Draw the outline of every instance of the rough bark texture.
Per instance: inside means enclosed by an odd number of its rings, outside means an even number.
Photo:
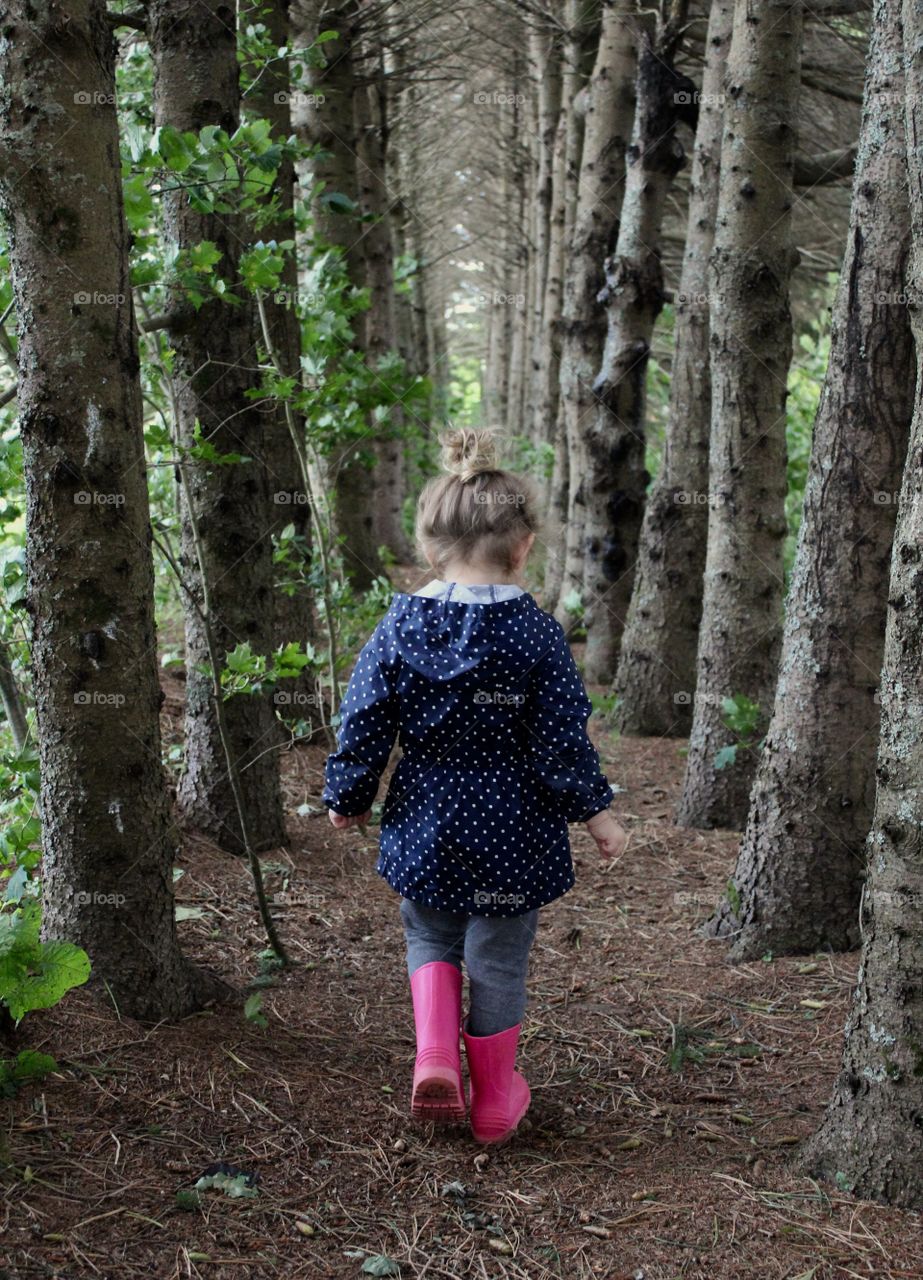
[[[549,442],[553,420],[551,402],[556,405],[556,369],[553,386],[544,373],[554,364],[553,326],[546,323],[546,307],[550,307],[550,315],[556,320],[560,306],[561,272],[560,259],[555,264],[556,275],[551,277],[551,265],[555,186],[554,169],[556,130],[561,104],[561,82],[558,46],[551,31],[536,27],[530,31],[530,56],[533,77],[538,83],[537,169],[534,190],[534,245],[532,283],[529,375],[527,381],[527,406],[526,427],[535,444]],[[563,224],[563,204],[559,215]]]
[[[171,868],[176,853],[162,773],[150,526],[144,455],[138,354],[131,295],[114,98],[114,48],[104,6],[94,0],[18,2],[4,5],[0,69],[6,89],[0,108],[0,197],[9,232],[10,260],[19,331],[18,396],[27,490],[28,608],[32,624],[32,660],[40,755],[43,826],[43,931],[45,939],[65,939],[85,948],[93,964],[93,984],[106,982],[120,1013],[144,1019],[182,1016],[219,990],[216,981],[184,960],[176,939]]]
[[[172,306],[173,387],[177,437],[184,447],[193,447],[195,426],[219,454],[241,453],[253,462],[214,466],[190,459],[185,462],[191,509],[180,486],[182,533],[180,560],[185,582],[202,606],[202,582],[192,524],[198,528],[210,599],[211,623],[220,656],[247,642],[255,653],[269,653],[273,644],[273,575],[271,527],[277,509],[270,503],[262,415],[244,394],[257,383],[253,310],[249,305],[231,306],[218,297],[194,313],[177,289]],[[150,8],[150,40],[154,71],[154,112],[156,124],[196,131],[211,123],[232,133],[240,120],[234,8],[218,0],[190,9],[185,0],[157,0]],[[184,592],[187,688],[184,771],[177,792],[182,816],[231,852],[243,852],[244,844],[213,703],[209,653],[202,619]],[[278,732],[271,695],[236,696],[226,703],[232,754],[239,768],[255,849],[280,845],[284,836],[277,756],[271,749]],[[216,269],[233,284],[237,282],[239,256],[247,236],[246,219],[240,215],[203,213],[193,208],[181,186],[164,197],[164,228],[167,239],[182,250],[210,240],[222,254]]]
[[[675,176],[684,163],[684,151],[675,135],[680,98],[686,86],[671,66],[682,18],[679,14],[645,44],[638,67],[636,111],[616,248],[605,264],[605,287],[600,296],[606,307],[607,329],[600,367],[591,389],[597,404],[584,428],[586,467],[583,484],[585,507],[583,586],[586,631],[585,674],[588,680],[608,683],[614,676],[619,644],[630,599],[648,475],[645,469],[645,383],[653,327],[663,304],[663,276],[659,244],[667,198]]]
[[[796,134],[803,13],[801,4],[770,0],[757,9],[749,0],[737,0],[726,79],[727,97],[721,159],[719,210],[710,272],[712,415],[708,504],[709,527],[693,723],[683,792],[676,821],[685,826],[742,828],[758,751],[739,751],[735,762],[720,770],[714,766],[718,751],[738,740],[724,722],[723,698],[743,694],[761,707],[755,740],[763,736],[771,707],[781,635],[786,474],[785,413],[787,375],[791,357],[790,277],[796,255],[791,240],[793,146]]]
[[[569,482],[565,528],[564,564],[556,615],[565,627],[575,620],[567,606],[573,593],[582,595],[585,549],[585,436],[598,404],[593,387],[600,365],[606,334],[606,314],[597,297],[604,284],[603,264],[616,239],[625,181],[625,159],[634,113],[635,79],[637,63],[637,6],[634,0],[612,0],[604,5],[597,57],[586,93],[582,155],[573,227],[566,264],[561,332],[560,389],[561,443],[567,442]]]
[[[398,347],[397,321],[394,297],[394,252],[391,230],[391,209],[396,195],[388,184],[386,160],[389,130],[388,107],[382,64],[368,61],[371,82],[357,87],[354,100],[357,140],[357,167],[360,209],[367,221],[360,245],[363,262],[363,282],[370,292],[370,306],[365,315],[365,358],[372,370]],[[402,506],[406,491],[405,473],[404,414],[399,403],[391,407],[387,424],[380,426],[370,419],[369,432],[375,451],[373,523],[374,547],[387,546],[400,561],[412,559],[411,544],[402,523]]]
[[[907,195],[899,0],[879,0],[869,57],[866,95],[847,246],[834,311],[830,359],[815,427],[799,542],[789,595],[774,710],[750,803],[750,812],[733,879],[737,890],[712,922],[712,933],[733,938],[732,958],[855,946],[859,939],[859,902],[865,862],[864,847],[874,804],[874,763],[879,724],[877,693],[886,618],[886,593],[896,508],[913,409],[915,357],[904,287],[911,236]]]
[[[307,571],[312,543],[311,515],[298,457],[284,408],[280,407],[264,419],[264,459],[269,478],[271,531],[276,536],[289,525],[304,552]],[[300,377],[301,337],[297,311],[297,267],[294,253],[287,253],[278,289],[264,298],[266,322],[275,355],[285,375]],[[255,69],[256,80],[244,103],[250,117],[269,119],[274,137],[284,140],[292,134],[290,109],[291,87],[287,60],[279,58]],[[294,642],[304,644],[313,634],[312,599],[303,585],[291,592],[289,577],[276,583],[274,602],[274,642],[276,646]],[[294,197],[294,165],[288,158],[280,165],[273,188],[279,205],[279,217],[259,232],[262,239],[282,242],[295,240]],[[320,718],[313,701],[314,691],[310,678],[286,682],[283,695],[291,700],[282,705],[282,710],[315,722]],[[287,45],[289,38],[289,0],[275,0],[267,7],[259,4],[253,16],[267,26],[277,49]],[[265,346],[261,322],[256,317],[255,336],[258,347]],[[304,432],[304,418],[296,413],[296,427]]]
[[[306,198],[313,190],[312,210],[316,244],[335,248],[342,255],[350,280],[360,288],[364,282],[361,243],[363,231],[354,212],[341,212],[323,197],[339,192],[358,206],[359,196],[356,164],[357,145],[354,100],[357,89],[353,54],[358,38],[358,7],[355,0],[342,0],[323,9],[323,29],[340,33],[321,47],[326,65],[309,70],[310,81],[292,103],[292,120],[299,138],[318,150],[299,179]],[[345,539],[342,549],[346,569],[356,589],[365,589],[382,570],[374,531],[375,473],[365,462],[370,442],[366,438],[335,449],[328,461],[325,487],[333,490],[336,529]],[[291,14],[293,44],[300,49],[312,44],[320,31],[318,3],[293,0]],[[361,313],[352,321],[357,347],[365,350],[365,321]]]
[[[646,501],[631,601],[622,638],[615,687],[618,698],[615,721],[624,735],[687,736],[691,727],[708,519],[707,497],[711,396],[708,362],[709,340],[708,262],[713,244],[718,195],[723,114],[723,84],[734,9],[733,0],[713,0],[710,13],[690,184],[688,222],[681,277],[674,304],[674,353],[671,371],[670,408],[660,470]]]
[[[863,912],[863,946],[856,993],[847,1027],[842,1066],[824,1122],[802,1155],[812,1173],[846,1182],[858,1197],[923,1209],[923,1163],[920,1158],[923,1100],[923,826],[923,559],[923,382],[918,376],[912,429],[894,539],[881,692],[881,720],[874,819],[869,840],[869,865]],[[909,182],[913,231],[912,312],[918,359],[923,348],[920,302],[923,289],[923,2],[908,0],[903,6]],[[891,29],[898,18],[899,0],[878,0],[875,13],[880,29]]]

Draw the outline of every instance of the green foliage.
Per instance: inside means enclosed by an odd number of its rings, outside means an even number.
[[[254,1025],[264,1029],[268,1026],[268,1021],[262,1010],[263,1004],[263,992],[258,990],[250,994],[245,1002],[244,1011],[245,1018]]]
[[[31,1010],[51,1007],[59,1001],[69,989],[86,982],[90,973],[90,960],[82,949],[66,942],[42,942],[39,937],[40,925],[40,907],[36,898],[23,898],[17,907],[0,910],[0,999],[17,1023]]]
[[[12,1098],[25,1083],[40,1081],[57,1068],[57,1062],[49,1055],[35,1050],[22,1050],[14,1059],[0,1059],[0,1097]]]
[[[789,375],[786,418],[787,462],[787,491],[785,509],[788,529],[784,552],[785,573],[789,575],[793,563],[802,514],[804,492],[810,460],[813,428],[829,356],[830,338],[828,330],[822,333],[805,332],[799,335]]]
[[[720,770],[736,762],[738,751],[748,751],[754,748],[754,737],[758,728],[760,719],[760,706],[741,693],[722,700],[723,724],[738,737],[738,742],[722,747],[716,754],[713,761],[715,769]]]

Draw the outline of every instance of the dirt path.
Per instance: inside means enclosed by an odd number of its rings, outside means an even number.
[[[679,742],[611,741],[596,734],[633,839],[621,864],[604,870],[582,828],[573,828],[578,887],[543,912],[534,954],[522,1063],[533,1090],[534,1108],[512,1146],[486,1155],[467,1137],[414,1129],[406,1119],[414,1034],[395,895],[374,873],[375,844],[356,831],[334,833],[323,814],[296,816],[298,807],[318,803],[324,750],[299,749],[284,760],[291,843],[266,859],[284,933],[295,965],[264,988],[265,1029],[245,1020],[241,1001],[170,1026],[143,1029],[78,990],[60,1008],[26,1020],[23,1043],[56,1054],[62,1070],[6,1105],[0,1251],[1,1277],[358,1277],[366,1259],[382,1254],[399,1264],[402,1280],[472,1277],[732,1280],[923,1277],[923,1232],[918,1215],[889,1211],[812,1182],[790,1165],[795,1143],[815,1128],[836,1067],[855,958],[816,956],[729,967],[720,948],[695,935],[733,865],[733,834],[680,832],[669,825],[682,767]],[[244,866],[199,840],[185,846],[178,898],[196,911],[179,925],[188,952],[245,988],[259,973],[262,944]],[[218,1160],[259,1176],[257,1196],[236,1199],[208,1190],[199,1207],[181,1208],[176,1196]]]

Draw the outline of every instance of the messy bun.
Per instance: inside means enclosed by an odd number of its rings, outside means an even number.
[[[459,428],[450,431],[442,437],[442,462],[445,470],[459,478],[465,484],[480,473],[498,470],[497,449],[493,428]]]
[[[495,565],[505,571],[512,569],[516,551],[525,538],[539,529],[538,499],[528,479],[500,468],[494,428],[462,428],[448,430],[441,439],[444,474],[428,481],[419,498],[416,517],[416,539],[421,553],[440,573],[451,560]]]

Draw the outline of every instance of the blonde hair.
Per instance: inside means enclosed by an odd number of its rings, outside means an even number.
[[[461,428],[449,432],[441,438],[443,467],[448,474],[429,479],[418,500],[415,527],[417,544],[422,554],[429,559],[439,573],[451,559],[478,560],[512,572],[514,552],[521,542],[540,527],[537,497],[529,480],[499,467],[493,428]]]

